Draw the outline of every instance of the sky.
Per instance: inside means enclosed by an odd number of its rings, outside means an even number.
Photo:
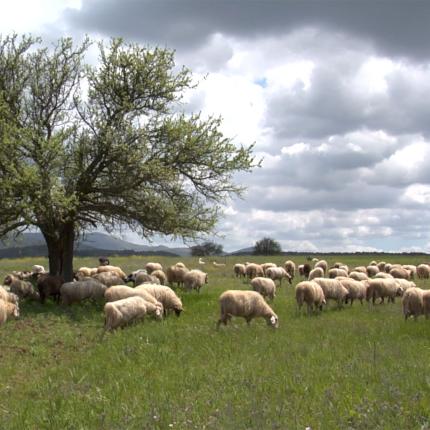
[[[117,36],[151,47],[160,46],[176,50],[176,63],[191,68],[200,85],[187,96],[188,111],[219,115],[223,118],[222,131],[238,145],[255,144],[255,156],[263,159],[262,166],[249,174],[237,174],[235,180],[248,188],[243,198],[229,200],[223,209],[224,215],[217,226],[218,236],[208,237],[231,251],[251,246],[265,236],[280,241],[283,250],[309,252],[344,251],[430,252],[430,122],[430,2],[413,0],[294,0],[15,0],[1,5],[0,33],[31,33],[52,41],[66,34],[79,40],[86,34],[99,40]],[[154,244],[177,245],[166,238],[155,237]],[[130,234],[125,237],[139,243],[138,238]]]

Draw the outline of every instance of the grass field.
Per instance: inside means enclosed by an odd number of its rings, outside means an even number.
[[[233,277],[232,267],[235,262],[253,261],[282,263],[287,258],[228,257],[225,269],[206,264],[210,283],[199,293],[180,293],[185,309],[180,318],[171,315],[161,323],[149,320],[101,337],[103,322],[103,306],[87,303],[66,308],[53,304],[21,303],[21,319],[7,322],[0,330],[0,429],[306,429],[430,429],[430,320],[403,321],[400,300],[393,305],[355,305],[339,311],[332,303],[322,314],[310,317],[297,313],[292,287],[282,286],[272,306],[279,317],[280,327],[276,330],[270,329],[262,319],[257,319],[248,327],[243,319],[234,319],[231,325],[214,330],[219,314],[218,297],[223,290],[250,288],[247,284]],[[0,260],[0,279],[13,269],[29,269],[32,264],[47,264],[45,260]],[[143,267],[149,259],[140,257],[118,257],[110,261],[128,271]],[[352,266],[367,264],[374,255],[351,256],[330,256],[327,262],[341,261]],[[419,256],[383,256],[385,261],[415,264],[423,261]],[[75,266],[95,265],[96,259],[76,259]],[[154,257],[150,261],[160,261],[165,267],[178,259]],[[197,267],[197,259],[182,258],[187,267]],[[423,288],[430,288],[429,280],[416,282]],[[293,257],[297,264],[305,262],[305,257]]]

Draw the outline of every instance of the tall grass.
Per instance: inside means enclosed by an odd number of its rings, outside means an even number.
[[[338,311],[332,303],[322,314],[309,317],[296,311],[293,287],[284,285],[279,291],[272,306],[279,316],[280,327],[277,331],[269,328],[262,319],[253,321],[249,328],[242,319],[234,319],[231,325],[216,331],[215,324],[219,316],[218,297],[225,289],[250,288],[247,283],[233,277],[232,267],[235,262],[268,260],[267,258],[229,257],[225,269],[206,264],[210,282],[199,293],[180,293],[185,309],[180,318],[171,315],[161,323],[150,320],[102,336],[103,305],[87,303],[64,308],[54,304],[22,303],[20,320],[7,322],[0,330],[0,429],[170,429],[336,429],[430,429],[430,321],[404,322],[399,301],[393,305],[361,305],[357,303]],[[0,277],[11,271],[47,261],[3,260],[0,264]],[[142,267],[148,259],[119,257],[111,259],[127,271]],[[339,260],[352,266],[370,262],[373,255],[349,257],[330,256],[329,263]],[[422,261],[406,256],[386,256],[386,261],[414,264]],[[178,259],[153,257],[166,267]],[[76,265],[95,265],[94,259],[77,259]],[[197,259],[185,258],[183,263],[197,268]],[[286,258],[275,257],[271,261],[281,264]],[[419,281],[420,286],[427,288],[430,281]],[[294,257],[297,263],[305,261],[303,257]]]

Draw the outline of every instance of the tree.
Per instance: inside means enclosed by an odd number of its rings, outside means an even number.
[[[191,255],[194,256],[206,256],[221,255],[223,252],[223,247],[221,244],[217,244],[213,242],[207,241],[205,242],[191,247]]]
[[[41,39],[11,35],[0,39],[0,238],[11,232],[18,234],[30,227],[38,227],[47,242],[50,272],[63,275],[69,281],[72,277],[74,239],[84,231],[100,226],[110,231],[127,227],[146,238],[158,233],[192,240],[213,231],[219,215],[219,205],[229,195],[242,193],[243,187],[233,182],[233,174],[239,171],[250,171],[256,164],[252,152],[253,146],[237,146],[220,132],[221,119],[213,117],[204,118],[199,114],[187,114],[180,112],[183,94],[194,87],[192,73],[186,68],[176,69],[173,51],[158,48],[152,49],[114,39],[107,44],[98,43],[99,59],[97,66],[85,64],[85,55],[92,42],[85,40],[77,47],[70,38],[60,39],[52,48],[40,47]]]
[[[257,255],[276,255],[281,253],[282,252],[281,245],[275,240],[271,238],[266,237],[256,242],[254,246],[254,254]]]

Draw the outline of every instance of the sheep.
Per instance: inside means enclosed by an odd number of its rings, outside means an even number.
[[[414,282],[399,278],[394,278],[397,285],[398,285],[405,291],[411,288],[415,288],[416,286],[416,284]]]
[[[348,275],[348,274],[345,270],[337,268],[331,268],[328,272],[329,279],[330,278],[335,278],[339,276],[347,277]]]
[[[79,303],[86,299],[95,300],[102,299],[107,288],[105,285],[95,279],[91,278],[87,278],[80,281],[64,283],[60,288],[61,300],[62,305],[70,305],[74,303]]]
[[[324,269],[321,267],[314,267],[316,268],[312,269],[310,273],[309,272],[308,281],[309,281],[315,278],[320,277],[324,277]]]
[[[166,270],[166,275],[168,284],[171,285],[175,282],[177,285],[179,287],[183,285],[184,281],[185,274],[190,270],[185,267],[179,266],[178,265],[178,264],[171,266]]]
[[[153,283],[158,283],[162,285],[167,285],[167,277],[165,273],[161,270],[156,270],[151,273],[151,275],[152,277],[158,279],[159,282],[155,282]]]
[[[264,297],[266,297],[271,300],[275,300],[274,299],[276,295],[276,287],[275,282],[271,279],[263,277],[256,277],[251,280],[251,285],[253,290],[259,293]]]
[[[174,311],[177,317],[179,317],[183,309],[182,303],[180,299],[170,287],[161,285],[151,284],[143,284],[135,289],[141,289],[148,292],[150,294],[157,300],[162,303],[164,309],[164,313],[166,313],[170,310]]]
[[[266,270],[266,276],[272,280],[275,281],[275,280],[279,280],[279,285],[281,286],[283,277],[284,278],[286,278],[291,285],[291,277],[286,271],[283,267],[271,267]]]
[[[126,325],[133,321],[141,319],[143,320],[147,314],[153,313],[157,319],[161,319],[162,315],[161,310],[149,302],[145,301],[142,297],[137,296],[133,296],[113,302],[106,303],[104,307],[105,319],[105,323],[104,327],[105,331],[112,330]]]
[[[311,270],[311,267],[309,263],[305,263],[303,266],[303,276],[306,278],[308,278]]]
[[[430,266],[426,264],[421,264],[417,266],[417,275],[418,279],[429,279],[430,277]]]
[[[395,302],[395,296],[403,296],[403,291],[402,287],[397,284],[395,279],[388,279],[379,278],[375,279],[370,279],[366,294],[366,301],[369,301],[371,297],[374,305],[376,298],[381,298],[380,303],[384,303],[385,296],[387,297],[389,302]]]
[[[409,316],[413,316],[416,321],[418,316],[424,313],[424,303],[423,296],[424,290],[417,288],[409,288],[404,294],[402,301],[403,314],[406,322]]]
[[[100,272],[92,277],[102,283],[108,287],[115,285],[124,285],[125,283],[124,279],[118,276],[117,273],[111,272]]]
[[[33,272],[29,271],[12,271],[12,273],[11,274],[15,276],[19,279],[22,280],[27,280],[32,278]]]
[[[38,274],[42,274],[46,273],[44,266],[40,265],[33,265],[32,268],[32,273]]]
[[[352,279],[359,281],[366,280],[368,279],[368,277],[366,273],[356,271],[352,271],[348,276]]]
[[[126,283],[130,282],[134,282],[132,283],[135,284],[136,277],[139,273],[143,273],[145,274],[147,273],[145,269],[137,269],[129,274],[126,279]]]
[[[250,263],[246,265],[245,270],[246,276],[250,279],[252,279],[259,276],[264,276],[264,272],[262,266],[258,264],[254,263]]]
[[[342,264],[344,265],[340,265],[338,269],[344,270],[348,275],[350,271],[350,270],[348,266],[349,265]]]
[[[11,303],[18,304],[19,302],[19,298],[17,295],[6,290],[4,287],[0,286],[0,299]]]
[[[413,265],[403,265],[402,267],[408,271],[409,271],[410,279],[414,279],[417,274],[417,266]]]
[[[391,269],[389,273],[395,278],[407,279],[408,281],[410,278],[410,272],[406,269],[402,267],[395,267]]]
[[[314,259],[313,257],[311,261],[314,263],[318,262],[320,260],[318,258],[314,257]]]
[[[284,267],[288,274],[290,275],[291,279],[294,279],[296,270],[296,266],[294,262],[290,260],[286,260],[284,264]]]
[[[297,266],[299,267],[298,268],[299,276],[304,276],[304,265],[302,264]]]
[[[322,311],[322,306],[326,304],[324,293],[320,285],[313,281],[302,281],[296,285],[295,290],[296,299],[299,311],[304,303],[308,304],[307,305],[307,309],[309,315],[312,312],[314,308]],[[320,266],[318,269],[322,269]]]
[[[40,297],[40,302],[43,304],[47,298],[52,296],[55,302],[59,304],[60,298],[60,288],[64,281],[64,277],[57,275],[44,274],[40,274],[36,282],[36,286],[38,290]]]
[[[367,265],[370,266],[377,266],[378,263],[374,260],[372,261]]]
[[[366,269],[368,277],[372,277],[379,273],[379,267],[378,269],[377,265],[368,265]]]
[[[224,267],[227,265],[224,263],[218,263],[215,261],[213,261],[213,265],[216,267]]]
[[[391,274],[383,272],[381,272],[377,273],[374,277],[374,279],[382,278],[389,279],[394,279],[394,278]]]
[[[380,272],[384,272],[385,270],[386,262],[380,261],[382,262],[378,262],[377,266]]]
[[[344,266],[344,263],[340,262],[336,262],[333,264],[333,268],[337,268],[338,269],[342,267],[340,266]]]
[[[133,288],[123,285],[116,286],[111,286],[105,291],[104,296],[107,302],[111,302],[134,296],[138,296],[153,304],[158,307],[163,311],[163,307],[162,303],[158,301],[155,297],[144,289],[140,288],[140,286]]]
[[[97,269],[97,274],[103,273],[106,272],[113,272],[117,274],[117,276],[124,280],[126,280],[127,277],[120,267],[109,265],[102,265],[104,266],[99,266]]]
[[[97,268],[82,267],[81,266],[75,274],[75,278],[76,280],[80,280],[86,277],[91,277],[97,274]]]
[[[18,318],[19,316],[19,308],[17,304],[7,301],[0,299],[0,326],[4,324],[7,320],[7,319],[11,317]]]
[[[426,320],[427,319],[429,318],[430,310],[430,290],[423,290],[423,312],[425,316]],[[411,289],[409,290],[407,290],[407,292],[413,290]]]
[[[220,318],[217,323],[217,330],[222,322],[225,326],[232,316],[243,317],[249,325],[252,320],[257,317],[263,317],[269,326],[276,328],[278,327],[278,317],[264,299],[261,294],[255,291],[231,290],[227,290],[221,294],[219,298],[220,308]]]
[[[182,262],[176,262],[174,266],[182,268],[186,268],[185,264]]]
[[[205,265],[206,264],[204,260],[200,257],[198,261],[198,264],[201,265]]]
[[[264,276],[266,276],[266,272],[268,268],[277,267],[277,265],[273,263],[269,262],[267,263],[265,263],[261,264],[261,268],[262,266]]]
[[[234,270],[235,276],[240,278],[242,277],[246,277],[245,266],[246,265],[238,263],[234,265],[233,270]]]
[[[389,273],[392,267],[392,264],[388,263],[385,265],[385,272],[388,273]]]
[[[11,274],[5,277],[4,281],[4,285],[9,286],[9,291],[17,295],[20,299],[29,298],[33,300],[40,300],[40,296],[31,283],[27,281],[21,280],[17,277]]]
[[[321,287],[324,293],[325,300],[331,299],[336,301],[339,307],[344,303],[348,296],[348,290],[344,287],[342,285],[339,280],[335,279],[319,278],[314,278],[313,281],[318,283]]]
[[[317,262],[316,262],[314,266],[314,270],[316,268],[320,268],[322,269],[324,274],[327,273],[328,268],[328,264],[326,260],[321,260]]]
[[[103,256],[102,256],[98,258],[99,264],[101,266],[106,266],[110,265],[110,262],[108,258]]]
[[[364,266],[358,266],[353,269],[354,272],[359,272],[363,273],[367,275],[367,268]]]
[[[145,268],[148,274],[151,274],[153,271],[158,270],[163,270],[163,268],[161,264],[160,263],[148,262],[145,266]]]
[[[145,283],[160,284],[160,280],[156,277],[145,272],[141,271],[136,274],[134,281],[134,285],[139,285]]]
[[[360,303],[363,304],[363,300],[366,299],[366,293],[368,285],[368,281],[366,280],[362,281],[358,281],[350,278],[340,278],[339,280],[343,287],[345,287],[348,291],[348,295],[346,299],[345,303],[348,303],[348,300],[351,300],[351,307],[355,299],[360,300]]]
[[[184,286],[186,290],[189,290],[196,289],[199,294],[200,290],[200,289],[203,285],[208,283],[208,277],[207,273],[204,272],[199,270],[192,270],[188,272],[187,272],[184,277]]]

